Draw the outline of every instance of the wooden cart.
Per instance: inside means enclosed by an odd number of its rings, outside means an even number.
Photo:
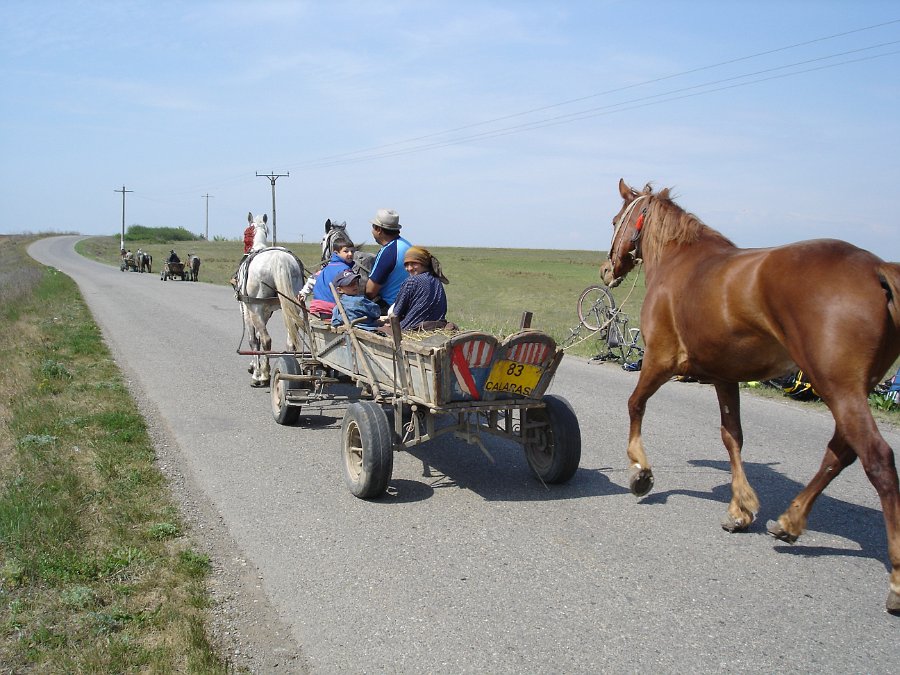
[[[392,473],[394,452],[449,434],[478,446],[490,459],[490,454],[479,437],[484,433],[521,442],[531,471],[544,484],[568,482],[580,463],[581,437],[577,417],[566,399],[545,393],[564,354],[549,335],[526,327],[531,317],[527,314],[521,330],[503,340],[485,332],[467,331],[448,336],[437,333],[423,339],[401,333],[395,318],[386,335],[351,326],[332,327],[328,321],[317,318],[303,310],[296,329],[305,351],[297,353],[281,353],[272,361],[270,384],[272,414],[279,424],[295,424],[302,408],[333,397],[332,386],[342,380],[355,382],[360,395],[346,397],[347,403],[341,430],[344,480],[352,493],[359,498],[376,498],[387,489]]]
[[[166,261],[160,275],[161,280],[165,281],[171,279],[186,280],[185,264],[182,262],[170,262]]]

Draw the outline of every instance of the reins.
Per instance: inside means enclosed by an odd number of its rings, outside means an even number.
[[[628,222],[632,213],[638,202],[645,198],[649,199],[649,195],[641,195],[633,200],[627,207],[625,211],[616,223],[609,256],[610,261],[614,263],[613,258],[613,254],[616,249],[622,226]],[[635,224],[635,233],[632,237],[632,242],[635,242],[635,249],[631,253],[636,260],[640,257],[635,253],[640,245],[639,240],[640,240],[647,210],[645,206]]]

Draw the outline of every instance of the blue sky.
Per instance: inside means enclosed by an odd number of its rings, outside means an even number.
[[[345,219],[357,243],[370,239],[368,222],[380,206],[398,210],[406,237],[418,244],[607,250],[611,218],[620,206],[617,180],[673,188],[679,203],[743,247],[768,246],[817,237],[843,238],[891,260],[900,260],[900,6],[895,2],[742,2],[506,1],[128,2],[5,0],[0,9],[0,233],[51,231],[115,234],[121,229],[122,185],[127,188],[125,225],[178,226],[203,234],[208,210],[208,236],[240,237],[248,212],[271,212],[271,183],[256,173],[291,174],[276,180],[278,241],[319,240],[325,218]]]

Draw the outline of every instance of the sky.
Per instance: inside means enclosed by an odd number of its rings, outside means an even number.
[[[357,244],[371,243],[370,221],[380,207],[397,209],[406,239],[425,246],[545,248],[604,252],[609,248],[612,218],[621,206],[617,181],[671,189],[678,203],[742,247],[764,247],[820,237],[842,238],[892,261],[900,259],[900,4],[880,1],[588,1],[394,0],[105,2],[3,0],[0,9],[0,233],[70,232],[118,236],[124,226],[179,227],[210,237],[240,238],[249,212],[272,214],[272,174],[275,178],[275,236],[279,242],[320,241],[326,218],[344,221]]]

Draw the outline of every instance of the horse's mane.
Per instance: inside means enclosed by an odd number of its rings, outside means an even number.
[[[646,262],[658,262],[664,248],[668,243],[681,244],[691,244],[702,238],[708,240],[716,240],[730,247],[736,246],[729,239],[716,230],[708,226],[694,214],[686,211],[673,201],[670,195],[670,188],[665,188],[654,194],[649,182],[640,193],[632,189],[634,197],[646,196],[650,199],[646,221],[649,226],[644,229],[642,235],[643,240],[642,247],[643,256]]]

